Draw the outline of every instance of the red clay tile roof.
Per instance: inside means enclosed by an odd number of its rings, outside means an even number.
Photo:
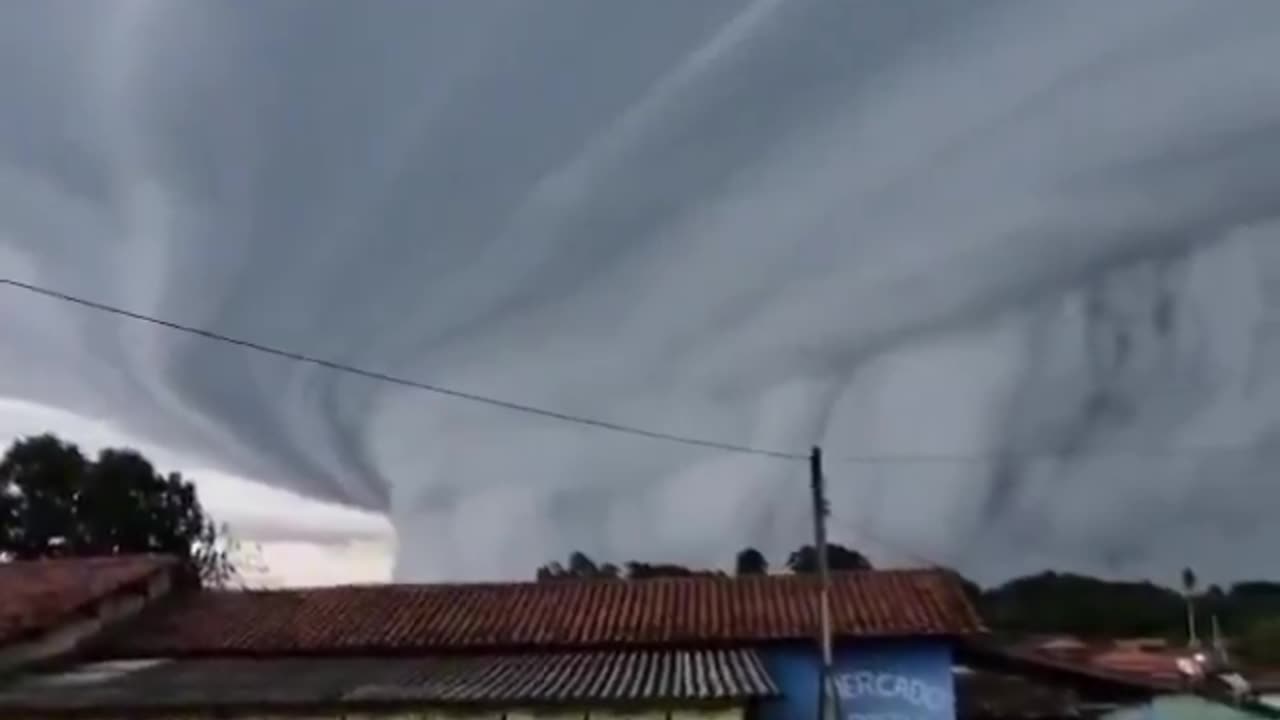
[[[957,655],[961,661],[979,669],[1037,675],[1064,681],[1077,681],[1089,685],[1099,685],[1145,693],[1175,692],[1184,686],[1178,675],[1152,674],[1143,671],[1135,665],[1120,667],[1094,662],[1092,654],[1079,652],[1061,653],[1048,652],[1022,647],[1002,645],[985,639],[969,640],[959,646]]]
[[[809,576],[771,576],[754,578],[688,577],[636,581],[608,580],[497,584],[358,586],[290,591],[202,592],[156,608],[95,649],[98,657],[141,657],[233,654],[268,655],[499,650],[509,648],[599,648],[728,645],[774,640],[808,640],[817,636],[818,581]],[[966,635],[986,630],[958,583],[948,574],[936,570],[839,572],[832,579],[833,632],[838,636],[877,636]]]
[[[1178,684],[1183,676],[1178,670],[1177,661],[1180,654],[1175,651],[1145,651],[1137,649],[1119,648],[1096,654],[1089,658],[1089,663],[1101,670],[1149,678],[1159,682]]]
[[[144,583],[173,565],[172,559],[158,556],[122,556],[118,557],[76,558],[8,562],[0,563],[0,646],[29,634],[46,631],[70,619],[76,614],[126,588]]]

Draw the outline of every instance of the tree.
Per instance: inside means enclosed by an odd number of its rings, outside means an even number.
[[[954,581],[958,583],[966,597],[975,607],[979,606],[983,597],[983,592],[981,586],[976,583],[955,570],[951,569],[944,569],[943,572],[951,576]]]
[[[620,570],[615,564],[607,563],[597,565],[591,558],[581,551],[575,551],[569,555],[567,566],[557,562],[552,562],[538,568],[536,575],[538,581],[549,581],[565,579],[604,578],[613,579],[620,577]]]
[[[568,567],[570,573],[575,576],[582,577],[592,577],[600,575],[599,567],[586,554],[579,551],[575,551],[570,555]]]
[[[847,548],[838,544],[828,544],[827,549],[828,565],[830,570],[834,571],[857,570],[867,570],[872,569],[872,565],[866,557],[857,551]],[[818,554],[814,545],[805,545],[793,552],[786,561],[788,569],[797,574],[806,574],[818,572]]]
[[[1075,574],[1048,572],[1017,578],[983,592],[979,605],[982,616],[995,631],[1011,633],[1060,633],[1093,638],[1138,637],[1180,638],[1185,621],[1183,600],[1176,591],[1147,582],[1111,581]]]
[[[1250,625],[1240,636],[1235,646],[1236,653],[1249,662],[1269,666],[1280,664],[1280,616],[1258,620]]]
[[[567,566],[555,561],[542,566],[536,572],[537,581],[551,581],[567,579],[620,579],[624,574],[618,566],[611,563],[598,564],[583,552],[575,551],[569,556]],[[625,577],[629,580],[639,580],[663,577],[685,577],[718,574],[712,571],[692,569],[681,565],[668,563],[651,563],[632,560],[625,563]]]
[[[723,574],[716,571],[694,569],[681,565],[669,563],[651,563],[635,561],[628,561],[626,565],[628,579],[637,580],[665,577],[682,577],[705,576]]]
[[[224,585],[235,576],[227,542],[201,506],[193,485],[176,472],[162,477],[140,453],[126,449],[104,449],[93,462],[87,459],[75,445],[48,434],[14,441],[0,462],[0,559],[35,559],[55,557],[154,553],[174,556],[180,561],[178,580],[185,584]]]
[[[768,562],[763,553],[754,547],[748,547],[739,552],[736,558],[735,571],[738,576],[765,575],[768,571]]]
[[[552,581],[564,578],[568,576],[567,571],[560,563],[554,561],[539,567],[536,571],[535,577],[538,582]]]

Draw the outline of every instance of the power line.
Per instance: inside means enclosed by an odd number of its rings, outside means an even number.
[[[656,440],[729,452],[788,460],[808,460],[808,455],[767,449],[646,429],[620,423],[561,412],[391,375],[235,337],[132,311],[47,288],[11,279],[0,277],[0,284],[105,313],[282,358],[378,381],[530,415]]]
[[[391,375],[227,335],[139,313],[33,284],[0,277],[0,284],[105,313],[286,359],[378,381],[530,415],[656,440],[735,453],[792,461],[808,461],[808,454],[762,448],[647,429],[640,427],[552,410]],[[1008,460],[1037,460],[1062,461],[1077,458],[1068,452],[991,450],[977,453],[912,452],[858,454],[835,459],[838,464],[952,465],[961,464],[988,464]],[[1135,457],[1144,458],[1197,457],[1245,454],[1256,451],[1257,447],[1246,445],[1224,445],[1186,448],[1115,449],[1082,453],[1077,457]]]
[[[923,554],[905,547],[895,541],[891,542],[871,532],[833,514],[828,514],[828,520],[833,521],[838,529],[842,529],[854,535],[862,541],[868,541],[884,549],[925,567],[936,568],[955,571],[953,567],[947,563],[940,562]]]
[[[1114,458],[1149,459],[1164,459],[1181,457],[1202,458],[1209,456],[1230,456],[1254,453],[1262,448],[1256,444],[1225,444],[1188,447],[1119,448],[1092,450],[1077,453],[1064,451],[1004,450],[996,449],[980,452],[966,453],[926,452],[881,453],[858,454],[839,458],[835,462],[842,464],[861,464],[865,465],[888,464],[945,465],[966,464],[986,465],[1006,461],[1043,461],[1062,462],[1083,459]]]

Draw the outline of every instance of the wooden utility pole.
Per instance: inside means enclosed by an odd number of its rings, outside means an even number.
[[[819,720],[836,720],[836,698],[834,690],[833,656],[830,601],[830,578],[827,549],[826,520],[829,510],[825,494],[821,448],[816,446],[812,450],[810,458],[810,473],[815,535],[815,549],[819,578],[821,673],[819,688]]]

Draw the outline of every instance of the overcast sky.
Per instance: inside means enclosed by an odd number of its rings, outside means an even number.
[[[1082,2],[887,0],[222,0],[6,0],[0,11],[0,275],[256,341],[453,388],[656,430],[797,453],[819,442],[828,452],[834,536],[889,564],[926,556],[989,580],[1046,566],[1171,580],[1185,563],[1209,579],[1280,573],[1277,471],[1280,425],[1280,3],[1270,0],[1141,0]],[[127,441],[196,476],[208,503],[249,537],[321,573],[274,580],[317,583],[387,576],[409,579],[528,577],[538,564],[580,548],[601,559],[725,563],[746,543],[778,559],[810,537],[804,463],[685,447],[503,411],[209,343],[0,287],[0,425],[6,437],[52,429],[90,446]]]

